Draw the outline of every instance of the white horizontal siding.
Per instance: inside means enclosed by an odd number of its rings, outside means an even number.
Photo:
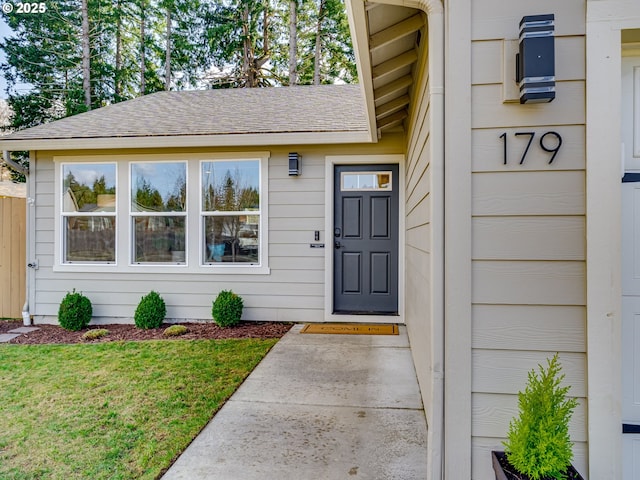
[[[581,216],[529,216],[527,217],[477,217],[473,219],[472,228],[474,241],[472,254],[474,259],[483,260],[585,260],[585,218]]]
[[[585,211],[585,174],[581,171],[564,171],[556,172],[549,171],[545,172],[529,172],[475,173],[472,177],[473,198],[472,211],[473,215],[489,215],[493,216],[506,215],[583,215]]]
[[[268,163],[269,187],[269,217],[267,223],[269,235],[269,274],[249,275],[216,272],[216,267],[198,267],[197,252],[190,251],[189,267],[160,268],[156,274],[151,267],[119,265],[115,268],[92,268],[92,272],[54,271],[55,226],[57,221],[54,209],[54,178],[53,157],[50,153],[39,154],[37,166],[36,201],[36,254],[41,267],[36,272],[36,294],[32,311],[36,318],[55,322],[59,303],[65,294],[75,288],[84,292],[94,303],[94,316],[99,321],[130,321],[141,296],[153,289],[159,292],[167,302],[167,317],[174,319],[211,319],[211,302],[221,289],[231,289],[243,296],[245,304],[244,320],[319,321],[324,318],[325,270],[325,250],[310,248],[316,230],[321,232],[321,242],[325,242],[325,155],[334,154],[397,153],[401,147],[398,139],[392,138],[376,145],[329,147],[306,147],[303,151],[296,147],[279,147],[272,151]],[[298,150],[302,157],[302,176],[288,177],[288,151]],[[120,229],[129,228],[126,212],[118,218]],[[206,158],[221,151],[207,152],[203,148],[197,158]],[[126,196],[128,185],[119,183],[119,194]],[[103,158],[111,158],[120,152],[104,152]],[[128,168],[126,159],[117,168],[125,172]],[[198,160],[190,160],[192,169],[197,167]],[[130,247],[119,242],[118,248],[126,250]],[[190,227],[200,223],[190,218]],[[196,209],[189,211],[191,217],[198,214]],[[155,152],[149,151],[149,159],[153,160]],[[173,150],[178,158],[182,151]],[[190,231],[191,236],[198,234]]]
[[[478,129],[473,131],[472,140],[474,145],[472,163],[472,172],[514,172],[537,171],[550,172],[562,170],[585,170],[585,129],[583,125],[577,125],[561,126],[555,125],[540,127],[521,127]],[[542,136],[548,132],[557,132],[562,138],[562,143],[552,164],[547,163],[552,157],[539,146]],[[531,132],[535,134],[523,163],[519,164],[529,141],[529,135],[523,136],[515,136],[519,132]],[[544,140],[546,148],[554,148],[557,144],[553,135],[548,135]],[[507,133],[507,165],[504,164],[504,141],[500,136]]]
[[[506,435],[511,419],[518,414],[518,399],[516,395],[510,395],[479,393],[473,393],[472,398],[472,407],[473,417],[472,428],[473,436],[502,438]],[[579,404],[575,409],[569,425],[569,431],[572,441],[587,442],[586,409],[584,399],[578,398]]]
[[[502,84],[503,58],[503,39],[498,40],[478,41],[472,43],[472,84],[476,85],[483,84]],[[555,73],[556,81],[581,80],[585,78],[585,41],[583,36],[561,36],[556,38],[556,44]]]
[[[525,389],[527,380],[527,373],[532,370],[538,371],[539,364],[546,368],[547,362],[555,353],[550,351],[544,352],[530,352],[518,350],[491,350],[475,349],[473,355],[473,382],[472,387],[474,392],[481,393],[516,394]],[[582,353],[562,353],[559,358],[565,377],[563,384],[570,386],[569,395],[577,397],[586,397],[586,356]]]
[[[473,288],[472,300],[474,304],[560,305],[585,305],[586,298],[585,285],[585,262],[545,261],[473,261],[472,268],[472,276]]]
[[[511,104],[502,103],[502,86],[497,84],[472,86],[472,128],[481,128],[512,127],[516,126],[529,127],[544,125],[577,125],[584,124],[585,112],[585,88],[584,81],[569,81],[556,83],[556,99],[550,103],[529,104],[521,105],[519,103]]]
[[[517,40],[519,31],[519,22],[523,16],[544,13],[555,13],[555,36],[574,35],[582,35],[585,31],[585,0],[564,0],[560,2],[556,0],[537,0],[534,8],[527,2],[519,2],[499,0],[472,0],[472,28],[471,32],[473,40],[499,39],[504,38]]]
[[[534,12],[527,3],[501,0],[475,0],[471,3],[472,43],[471,48],[472,202],[472,480],[491,480],[495,477],[491,468],[490,450],[502,450],[501,442],[507,434],[509,422],[517,413],[517,393],[524,388],[529,371],[559,351],[566,383],[581,402],[571,421],[571,433],[577,457],[574,463],[586,476],[587,431],[586,408],[586,337],[585,144],[585,0],[539,1]],[[505,64],[513,64],[513,59],[504,59],[504,41],[518,40],[520,20],[524,15],[555,13],[556,59],[556,99],[549,104],[503,103],[503,76],[512,77],[512,72],[503,72]],[[552,156],[540,146],[540,140],[546,132],[556,132],[563,141],[552,164],[548,163]],[[524,162],[520,163],[530,136],[516,133],[535,133]],[[549,149],[556,146],[554,135],[547,135],[544,145]],[[506,136],[507,165],[504,152]]]
[[[532,350],[543,351],[586,352],[586,329],[585,308],[580,306],[542,306],[520,305],[474,305],[473,310],[473,347],[479,349]]]

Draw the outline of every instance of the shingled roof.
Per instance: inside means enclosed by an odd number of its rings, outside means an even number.
[[[201,145],[206,143],[217,144],[214,137],[225,136],[224,145],[243,145],[245,136],[285,135],[279,143],[291,143],[297,136],[306,139],[300,143],[310,143],[316,134],[332,135],[344,141],[364,141],[370,139],[364,101],[359,85],[323,85],[274,88],[234,89],[169,92],[159,92],[24,130],[0,138],[0,147],[4,149],[46,148],[58,145],[85,147],[92,141],[104,146],[104,140],[112,140],[114,144],[122,144],[118,139],[136,140],[135,145],[128,141],[126,146],[154,146],[152,139],[172,139],[183,145],[194,143]]]

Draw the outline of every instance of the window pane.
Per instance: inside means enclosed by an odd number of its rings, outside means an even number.
[[[203,211],[236,211],[259,210],[260,204],[259,184],[260,180],[260,163],[257,159],[248,161],[219,161],[202,163],[202,205]]]
[[[259,263],[259,215],[234,215],[230,216],[204,216],[205,246],[204,258],[206,263]]]
[[[154,263],[158,262],[171,263],[185,263],[185,217],[167,216],[137,216],[133,218],[134,224],[135,247],[134,258],[134,263]]]
[[[116,180],[116,168],[114,164],[64,164],[62,168],[63,182],[63,199],[62,204],[64,212],[115,212]]]
[[[391,190],[391,172],[359,172],[357,173],[342,173],[342,190]]]
[[[186,211],[186,163],[182,162],[170,163],[162,163],[147,162],[131,164],[131,212],[157,212]]]
[[[111,216],[70,216],[64,218],[65,238],[65,262],[115,262],[115,217]]]

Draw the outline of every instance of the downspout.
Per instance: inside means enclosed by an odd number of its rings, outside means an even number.
[[[432,422],[428,429],[428,469],[427,480],[440,480],[444,478],[445,444],[444,434],[445,390],[445,271],[444,267],[445,249],[445,90],[445,23],[443,0],[404,0],[404,6],[418,8],[427,13],[428,23],[429,66],[429,108],[431,113],[429,118],[431,168],[432,248],[431,278],[433,286],[432,325],[431,329],[432,341],[431,367],[432,371],[431,416]]]
[[[30,244],[32,235],[30,235],[31,229],[31,220],[32,216],[29,211],[33,203],[32,197],[30,195],[30,187],[29,168],[21,165],[11,159],[10,151],[4,150],[2,154],[2,158],[4,162],[8,167],[17,172],[24,175],[27,179],[26,226],[27,224],[27,243],[26,248],[27,254],[27,258],[30,258],[31,251]],[[31,325],[31,317],[29,309],[29,296],[31,280],[30,269],[31,263],[30,263],[26,274],[25,297],[25,302],[22,308],[22,313],[23,325],[27,326]]]
[[[444,123],[445,116],[444,99],[444,12],[441,3],[431,1],[429,6],[428,15],[429,59],[429,103],[431,111],[430,120],[432,186],[431,194],[432,208],[432,251],[437,253],[432,258],[433,303],[432,310],[432,333],[433,337],[432,346],[433,389],[432,396],[432,417],[434,421],[429,429],[432,455],[430,462],[431,480],[443,479],[444,445],[444,330],[445,301],[444,284],[445,214],[444,197],[445,142]]]

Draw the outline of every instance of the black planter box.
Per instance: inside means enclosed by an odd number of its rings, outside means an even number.
[[[491,451],[494,473],[495,471],[496,480],[528,480],[529,477],[517,473],[511,466],[506,459],[505,453],[500,451]],[[584,480],[582,476],[577,472],[573,466],[569,466],[566,473],[567,477],[567,480]]]

